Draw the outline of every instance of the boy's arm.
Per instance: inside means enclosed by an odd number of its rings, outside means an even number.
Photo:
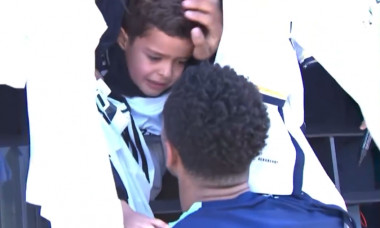
[[[221,38],[223,27],[223,22],[221,2],[223,0],[184,0],[182,4],[185,10],[185,17],[202,25],[203,25],[206,30],[206,33],[202,32],[202,30],[197,27],[192,29],[191,34],[194,45],[194,49],[193,54],[194,58],[200,60],[204,60],[212,57],[215,53],[218,47]]]
[[[124,227],[127,228],[169,228],[168,224],[159,219],[147,217],[147,216],[137,212],[133,211],[129,206],[126,201],[122,200],[121,201],[121,202],[123,214]]]
[[[128,198],[128,194],[116,170],[111,161],[111,165],[114,178],[118,196],[121,202],[123,215],[124,227],[125,228],[151,228],[149,227],[156,228],[168,228],[169,226],[164,222],[158,219],[152,218],[149,217],[143,214],[133,211],[130,207],[127,202]]]

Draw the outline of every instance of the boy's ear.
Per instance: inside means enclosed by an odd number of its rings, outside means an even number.
[[[117,43],[118,43],[121,49],[125,51],[127,49],[128,45],[129,38],[127,33],[126,32],[123,28],[121,28],[117,39]]]

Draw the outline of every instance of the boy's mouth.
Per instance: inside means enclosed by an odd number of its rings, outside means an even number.
[[[158,81],[147,80],[148,84],[148,86],[152,88],[153,89],[166,89],[167,85],[167,83],[157,82]]]

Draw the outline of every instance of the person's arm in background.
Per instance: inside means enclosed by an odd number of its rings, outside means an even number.
[[[222,6],[221,8],[222,0],[183,0],[183,6],[185,10],[185,15],[188,19],[199,23],[203,25],[206,31],[206,33],[200,28],[194,28],[191,33],[193,42],[195,47],[193,54],[194,58],[200,60],[204,60],[212,57],[215,53],[218,47],[221,38],[223,27]]]

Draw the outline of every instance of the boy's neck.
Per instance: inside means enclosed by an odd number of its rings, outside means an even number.
[[[237,197],[243,193],[250,191],[248,183],[248,179],[245,175],[232,183],[228,185],[223,185],[219,183],[214,183],[207,181],[201,180],[197,178],[190,177],[186,178],[179,178],[179,189],[181,205],[183,211],[187,211],[191,207],[194,202],[200,202],[222,200],[232,199]]]

